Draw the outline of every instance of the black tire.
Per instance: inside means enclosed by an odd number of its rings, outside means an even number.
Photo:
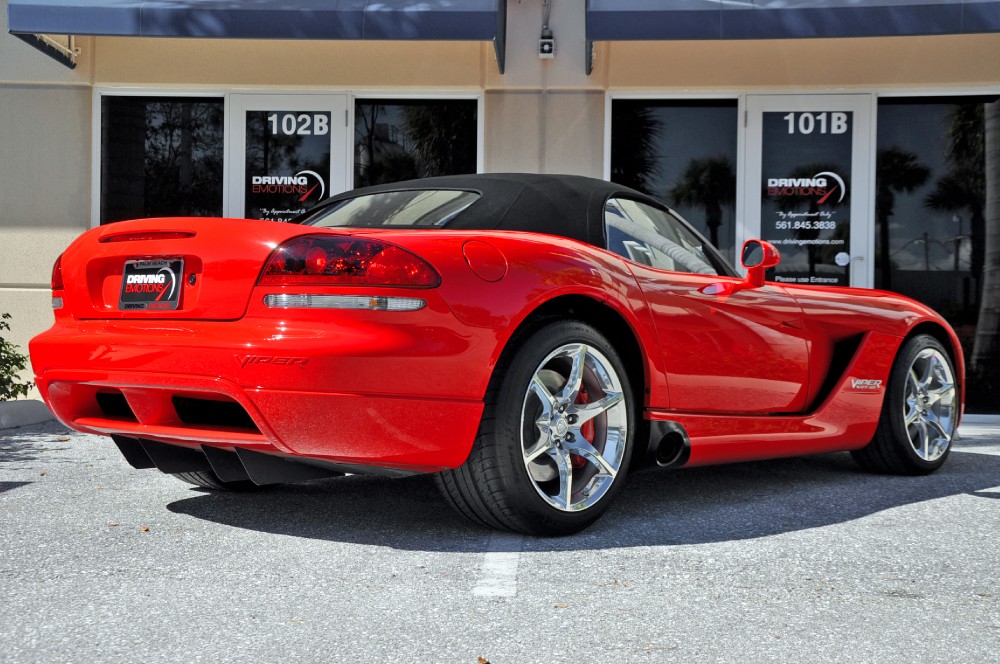
[[[252,491],[262,488],[248,480],[227,482],[220,480],[212,471],[192,471],[180,473],[172,473],[173,476],[187,483],[211,490],[226,491]]]
[[[872,441],[865,447],[852,453],[853,458],[863,468],[876,472],[904,475],[919,475],[931,473],[941,467],[947,458],[955,436],[961,400],[950,355],[937,339],[928,335],[918,335],[905,342],[898,354],[890,373],[878,427]]]
[[[591,326],[579,321],[561,321],[547,325],[512,344],[513,352],[498,365],[486,395],[483,419],[469,458],[462,467],[437,474],[436,481],[447,501],[463,516],[480,525],[535,535],[567,535],[582,530],[598,519],[618,492],[626,476],[636,428],[635,397],[622,360],[607,339]],[[574,385],[569,379],[577,365],[582,368]]]

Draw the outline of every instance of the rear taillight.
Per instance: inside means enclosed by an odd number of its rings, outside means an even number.
[[[63,278],[61,264],[62,254],[56,260],[53,266],[51,280],[52,297],[51,304],[54,310],[62,309],[64,305],[63,299],[61,295],[57,295],[57,292],[61,292],[64,288]]]
[[[295,238],[284,243],[272,253],[259,280],[259,285],[288,285],[299,284],[389,286],[415,288],[432,288],[440,284],[440,277],[430,264],[402,247],[384,241],[364,238],[322,235],[310,235]]]
[[[61,264],[62,256],[61,254],[56,260],[53,266],[51,278],[51,289],[55,291],[64,289],[64,287]]]

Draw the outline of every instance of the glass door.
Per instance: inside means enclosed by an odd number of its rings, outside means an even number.
[[[344,191],[348,186],[347,95],[261,94],[232,94],[229,106],[229,123],[231,140],[226,213],[234,217],[285,221],[305,211],[327,196]]]
[[[782,262],[768,278],[778,282],[818,285],[872,287],[873,267],[872,130],[873,99],[871,95],[754,95],[747,97],[747,154],[744,237],[759,237],[775,245],[782,254]]]

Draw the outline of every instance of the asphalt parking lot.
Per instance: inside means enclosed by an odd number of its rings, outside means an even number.
[[[109,440],[70,432],[56,422],[0,431],[0,662],[436,662],[453,663],[598,662],[1000,662],[1000,419],[966,426],[945,468],[928,478],[898,478],[861,473],[845,454],[635,475],[602,521],[579,536],[545,540],[493,533],[466,524],[447,509],[426,477],[391,480],[355,476],[319,481],[250,494],[209,494],[154,471],[133,471]]]

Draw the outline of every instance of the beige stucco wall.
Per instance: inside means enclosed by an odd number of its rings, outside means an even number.
[[[50,283],[52,265],[59,253],[81,232],[90,226],[90,136],[91,92],[88,86],[0,84],[0,258],[0,313],[12,313],[11,331],[2,336],[26,350],[28,339],[51,324]]]
[[[11,313],[11,331],[1,333],[5,339],[20,346],[20,352],[26,353],[29,338],[51,324],[50,281],[52,264],[62,249],[90,224],[91,103],[90,61],[84,57],[73,71],[7,33],[7,1],[0,2],[0,175],[0,313]],[[84,37],[77,42],[86,49],[93,41]]]
[[[605,65],[598,74],[605,77],[605,87],[612,89],[643,90],[694,90],[718,88],[740,91],[780,88],[797,90],[858,89],[889,90],[902,87],[921,89],[996,86],[1000,92],[1000,34],[951,36],[713,42],[625,42],[601,44]]]
[[[239,88],[267,86],[302,89],[407,88],[477,89],[482,87],[484,46],[475,42],[430,42],[276,41],[108,38],[96,38],[94,48],[94,80],[99,85],[148,86],[204,86],[216,88]]]

